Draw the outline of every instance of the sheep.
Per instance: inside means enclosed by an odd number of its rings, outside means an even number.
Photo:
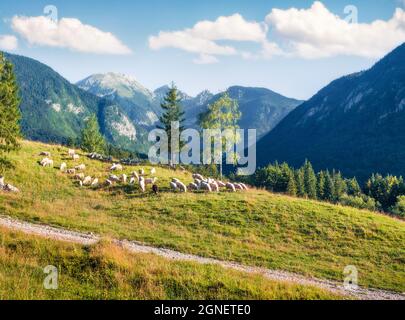
[[[84,171],[86,169],[86,165],[84,164],[82,164],[77,166],[74,168],[78,171]]]
[[[210,184],[212,191],[217,192],[219,192],[219,187],[216,181],[214,181],[211,183]]]
[[[172,182],[176,183],[179,182],[180,182],[180,180],[176,178],[172,178]]]
[[[246,184],[242,183],[239,184],[245,189],[243,190],[249,190],[249,189]]]
[[[127,183],[127,175],[126,174],[122,174],[120,177],[121,182],[125,184]]]
[[[44,151],[39,154],[40,156],[51,157],[51,153],[49,152]]]
[[[241,184],[237,183],[235,184],[234,185],[236,190],[244,190],[243,186]]]
[[[114,164],[110,167],[110,171],[121,171],[123,170],[123,166],[120,164]]]
[[[4,177],[5,176],[0,176],[0,189],[1,189],[5,186]]]
[[[152,178],[149,178],[145,179],[145,185],[149,185],[150,184],[152,185],[156,183],[157,179],[156,177]]]
[[[210,184],[209,184],[206,182],[202,181],[200,185],[200,189],[203,190],[210,192],[212,192],[212,190]]]
[[[193,190],[198,190],[199,189],[198,184],[194,183],[190,183],[188,186],[188,189]]]
[[[142,192],[145,192],[146,191],[145,180],[143,177],[140,177],[139,181],[139,185],[140,187]]]
[[[72,157],[73,160],[75,161],[80,159],[80,156],[76,154],[75,153]]]
[[[66,172],[67,168],[67,164],[66,163],[62,163],[60,166],[60,171],[62,172]]]
[[[71,175],[76,173],[76,170],[74,169],[69,169],[66,171],[68,175],[69,173]]]
[[[145,174],[145,173],[144,169],[139,169],[139,171],[138,171],[141,176]]]
[[[236,192],[236,190],[235,185],[229,182],[225,184],[227,185],[226,186],[227,190],[230,190],[232,192]]]
[[[217,181],[216,181],[219,187],[222,188],[226,187],[226,184],[223,182],[219,180]]]
[[[9,184],[8,184],[4,187],[3,188],[4,190],[9,192],[18,193],[21,191],[17,188]]]
[[[137,172],[135,171],[131,173],[131,175],[133,178],[137,178],[135,179],[139,181],[139,176]]]
[[[108,179],[113,182],[117,182],[120,181],[119,177],[115,175],[110,175]]]
[[[205,180],[204,179],[204,177],[200,174],[194,174],[192,175],[193,179],[197,179],[201,181]]]
[[[131,177],[129,183],[130,185],[134,185],[136,181],[138,181],[140,180],[135,177]]]
[[[97,187],[99,183],[99,180],[96,178],[92,181],[91,186],[93,187]]]
[[[76,174],[74,177],[75,180],[84,180],[85,177],[83,173],[78,173],[80,174]]]
[[[178,189],[177,184],[176,183],[172,181],[171,183],[170,181],[170,186],[173,191],[177,191]]]
[[[151,175],[155,175],[156,173],[156,169],[155,168],[151,168],[150,173]]]
[[[152,191],[153,191],[155,195],[157,195],[159,190],[158,186],[155,184],[154,183],[152,187]]]
[[[72,158],[73,158],[73,157],[76,153],[77,152],[73,149],[69,149],[68,152],[68,156]]]
[[[88,176],[84,178],[83,181],[83,185],[91,185],[92,181],[92,178],[89,176]]]
[[[113,184],[114,183],[110,180],[108,178],[105,182],[106,186],[112,186]]]
[[[41,160],[40,164],[44,167],[50,166],[48,167],[53,167],[54,163],[53,160],[52,160],[48,158],[43,158],[45,159]]]
[[[180,181],[176,182],[176,184],[178,188],[180,191],[185,193],[187,192],[187,188],[185,184]]]

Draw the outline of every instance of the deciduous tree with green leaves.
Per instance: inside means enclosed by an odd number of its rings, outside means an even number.
[[[5,59],[4,55],[0,52],[0,173],[5,171],[7,169],[13,168],[12,163],[6,158],[6,154],[12,151],[18,150],[20,146],[18,140],[21,137],[20,126],[21,113],[19,108],[20,102],[18,91],[18,87],[12,64]]]
[[[222,140],[223,151],[232,153],[232,150],[226,150],[227,145],[226,141],[230,142],[234,144],[238,142],[240,138],[236,131],[239,127],[238,122],[241,117],[241,114],[237,100],[230,98],[229,93],[224,93],[220,98],[208,106],[208,110],[199,116],[199,120],[201,128],[206,129],[219,129],[223,133],[222,137],[223,141]],[[220,176],[222,177],[223,158],[221,159],[220,166]],[[236,155],[232,155],[235,159],[236,163]]]
[[[97,118],[95,114],[94,114],[87,120],[85,128],[82,130],[81,139],[81,145],[82,149],[88,152],[94,152],[103,153],[106,147],[106,143],[104,138],[101,133]]]

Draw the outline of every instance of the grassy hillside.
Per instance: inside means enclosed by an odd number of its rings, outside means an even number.
[[[57,242],[13,232],[0,228],[1,241],[0,246],[0,299],[161,299],[338,299],[338,296],[317,288],[286,284],[268,280],[258,275],[250,275],[223,269],[218,266],[169,261],[149,254],[132,254],[105,241],[90,247]],[[43,268],[48,265],[57,266],[59,274],[57,290],[47,290],[42,286],[45,276]]]
[[[6,180],[23,190],[20,194],[0,194],[0,211],[14,217],[39,223],[44,223],[82,231],[89,231],[111,237],[142,241],[149,244],[175,249],[184,252],[271,268],[297,272],[301,274],[342,281],[344,266],[353,265],[359,269],[359,285],[405,292],[405,225],[402,221],[371,212],[272,194],[265,191],[253,190],[244,193],[198,194],[173,194],[165,190],[171,177],[177,177],[191,182],[190,174],[158,168],[157,173],[162,191],[160,195],[142,194],[136,189],[126,186],[95,190],[79,188],[70,178],[54,169],[41,167],[37,164],[39,151],[51,151],[57,166],[64,158],[64,148],[23,141],[23,149],[12,157],[17,164],[16,171],[8,173]],[[81,158],[88,167],[87,174],[104,179],[108,174],[108,164]],[[132,166],[124,171],[128,173],[138,168]]]

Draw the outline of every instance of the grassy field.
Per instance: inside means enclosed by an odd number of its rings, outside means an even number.
[[[341,281],[344,277],[343,270],[347,265],[355,265],[359,271],[359,285],[405,292],[405,223],[390,217],[362,210],[284,196],[257,190],[241,193],[199,194],[174,194],[166,191],[170,177],[177,177],[187,182],[192,180],[190,174],[158,168],[157,175],[162,192],[157,197],[150,193],[142,194],[137,189],[126,186],[95,190],[79,188],[71,178],[55,169],[41,167],[37,164],[39,151],[51,151],[57,166],[64,160],[66,148],[23,141],[23,149],[12,157],[16,163],[16,170],[7,174],[6,180],[20,188],[21,194],[0,194],[0,212],[20,219],[83,231],[99,233],[104,236],[134,240],[203,256],[235,261],[246,264],[290,271],[305,275]],[[99,177],[103,181],[108,175],[108,164],[83,158],[78,163],[85,163],[88,167],[86,174]],[[139,168],[127,167],[124,172],[128,173]]]
[[[61,243],[5,230],[0,228],[0,300],[9,299],[200,299],[340,299],[343,298],[313,287],[270,281],[258,275],[252,275],[223,269],[218,266],[169,261],[149,254],[131,254],[105,240],[94,246],[82,246],[66,243]],[[54,290],[44,289],[43,282],[46,276],[43,270],[48,264],[58,268],[58,288]]]

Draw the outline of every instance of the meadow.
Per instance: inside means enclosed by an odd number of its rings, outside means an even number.
[[[143,195],[137,187],[119,185],[109,188],[80,188],[72,178],[54,168],[43,168],[38,165],[40,151],[50,151],[57,167],[62,161],[67,161],[70,168],[75,165],[66,159],[66,148],[24,141],[21,150],[11,156],[17,167],[6,175],[6,181],[16,185],[22,192],[18,194],[0,193],[0,214],[32,222],[45,224],[85,232],[93,232],[106,237],[141,241],[151,245],[173,249],[178,251],[251,265],[284,270],[315,277],[343,281],[343,270],[348,265],[355,265],[359,272],[359,282],[361,286],[385,289],[400,292],[405,292],[405,226],[404,221],[373,212],[320,202],[272,194],[263,190],[252,190],[236,193],[223,192],[218,194],[192,193],[182,194],[169,192],[168,186],[171,178],[175,177],[187,182],[193,181],[190,173],[157,167],[158,184],[161,191],[156,197],[150,190]],[[88,159],[83,155],[76,164],[84,163],[87,167],[86,174],[104,181],[109,174],[109,164]],[[142,167],[149,173],[149,166],[124,167],[127,174]]]

